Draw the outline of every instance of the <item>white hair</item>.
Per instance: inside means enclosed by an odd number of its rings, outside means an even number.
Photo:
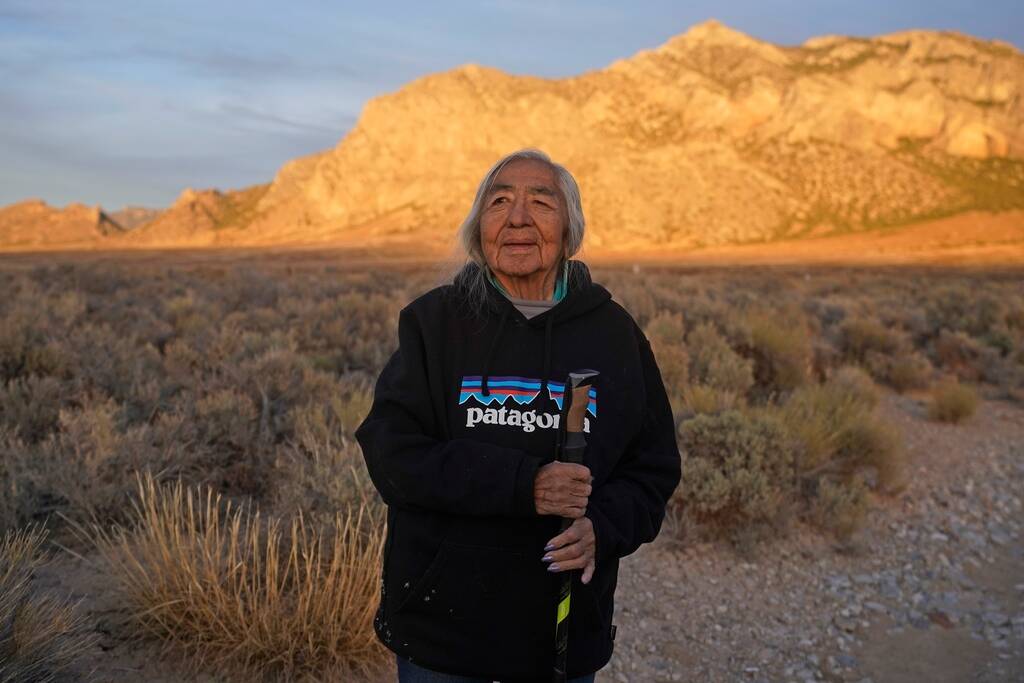
[[[560,164],[553,162],[547,154],[537,148],[524,148],[504,156],[495,163],[480,182],[471,209],[458,230],[458,241],[462,248],[467,264],[474,263],[478,266],[472,276],[466,268],[462,269],[461,285],[464,290],[463,294],[474,304],[474,308],[480,308],[486,298],[486,263],[481,242],[481,216],[487,196],[497,176],[506,165],[516,160],[536,160],[547,164],[553,171],[567,211],[567,221],[563,234],[564,250],[558,268],[579,251],[584,237],[585,223],[578,184],[570,172]]]

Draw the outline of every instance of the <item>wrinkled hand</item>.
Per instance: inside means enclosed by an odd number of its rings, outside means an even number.
[[[595,570],[595,547],[596,543],[592,521],[587,517],[579,517],[563,532],[552,539],[545,548],[547,552],[541,561],[551,562],[547,569],[552,572],[558,572],[573,569],[583,568],[582,583],[588,584]]]
[[[555,461],[539,468],[534,482],[534,496],[537,513],[543,515],[555,515],[572,519],[581,518],[585,512],[591,489],[591,481],[590,470],[585,465]]]

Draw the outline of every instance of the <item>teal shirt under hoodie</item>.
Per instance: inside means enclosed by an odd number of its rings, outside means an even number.
[[[568,270],[563,263],[560,276],[556,278],[552,300],[535,300],[523,299],[511,296],[500,283],[489,268],[485,268],[487,278],[501,293],[505,295],[520,312],[528,319],[540,314],[551,308],[563,299],[567,290]]]

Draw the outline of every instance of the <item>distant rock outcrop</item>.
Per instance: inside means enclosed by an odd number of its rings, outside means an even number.
[[[125,230],[130,230],[155,219],[161,213],[161,209],[156,209],[138,206],[126,206],[120,210],[109,214],[112,219]]]
[[[123,229],[97,206],[91,207],[74,202],[63,209],[53,207],[38,199],[31,199],[0,208],[0,246],[24,249],[45,249],[57,246],[64,248],[92,248],[103,244],[123,233]]]
[[[655,48],[570,79],[547,79],[512,75],[475,64],[424,77],[367,103],[357,124],[335,148],[285,163],[271,184],[228,195],[188,192],[153,222],[111,241],[131,245],[277,244],[326,241],[364,244],[411,241],[430,247],[451,234],[467,212],[477,182],[498,156],[521,147],[539,146],[568,167],[580,180],[591,248],[685,247],[759,241],[855,230],[961,213],[1024,208],[1024,56],[1012,46],[949,32],[909,31],[870,38],[820,37],[791,48],[754,39],[715,22],[707,21]]]

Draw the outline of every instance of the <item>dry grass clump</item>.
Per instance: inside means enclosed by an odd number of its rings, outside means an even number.
[[[857,368],[844,368],[823,384],[804,387],[793,393],[781,408],[782,421],[800,445],[799,470],[802,477],[812,485],[822,477],[837,477],[847,481],[859,474],[870,474],[879,489],[886,491],[898,489],[903,483],[905,464],[905,453],[893,428],[876,416],[874,410],[878,400],[877,390],[870,378]]]
[[[375,513],[365,506],[336,513],[332,525],[312,526],[300,515],[288,521],[262,517],[258,511],[229,504],[211,490],[186,487],[180,483],[161,489],[151,477],[140,478],[132,526],[106,531],[95,527],[98,548],[121,587],[138,623],[151,633],[192,653],[201,662],[235,678],[341,680],[370,675],[380,663],[383,651],[373,631],[383,539],[383,519],[366,524],[364,517]]]
[[[929,417],[934,420],[956,424],[965,421],[976,413],[978,398],[976,391],[968,385],[962,384],[954,380],[949,380],[937,384],[933,389],[931,399],[928,408]]]
[[[37,527],[28,527],[18,531],[9,531],[0,538],[0,683],[43,683],[56,680],[65,673],[95,644],[96,636],[88,632],[83,619],[71,604],[32,591],[30,583],[32,575],[47,560],[42,548],[47,532]]]
[[[754,361],[755,383],[762,397],[787,393],[806,383],[809,379],[812,362],[812,345],[805,320],[790,315],[782,317],[776,314],[762,311],[747,315],[746,326],[749,332],[749,340],[746,351]]]
[[[815,525],[832,533],[840,540],[848,540],[862,525],[867,513],[868,505],[868,487],[858,478],[845,482],[839,482],[827,479],[822,480],[811,503],[810,519]]]
[[[694,414],[713,414],[742,407],[744,402],[742,397],[732,392],[701,384],[692,384],[685,387],[681,396],[682,406],[688,411]]]

